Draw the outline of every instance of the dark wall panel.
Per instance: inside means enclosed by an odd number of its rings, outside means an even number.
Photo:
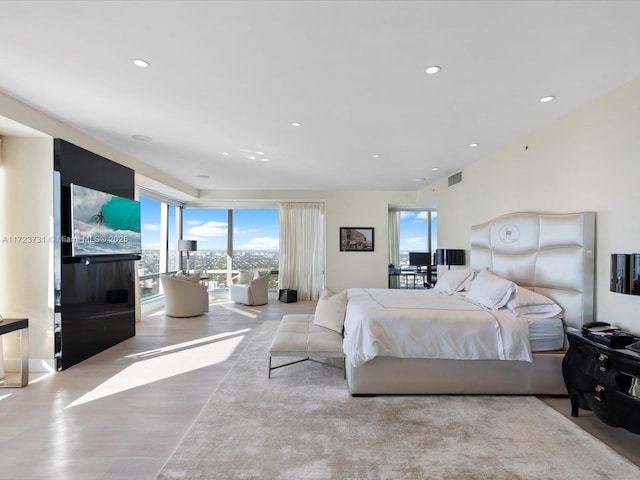
[[[128,259],[111,258],[105,263],[94,262],[87,264],[71,255],[71,200],[70,187],[72,183],[130,199],[134,198],[134,171],[128,168],[60,139],[55,139],[54,144],[54,167],[56,180],[55,191],[57,209],[55,222],[56,236],[59,241],[58,253],[55,264],[56,276],[55,356],[58,370],[70,367],[134,335],[135,331],[135,261]]]

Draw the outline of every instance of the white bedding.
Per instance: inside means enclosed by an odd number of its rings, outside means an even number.
[[[526,320],[528,325],[530,342],[532,352],[538,352],[560,350],[564,349],[564,341],[565,335],[564,326],[562,318],[555,317],[553,318],[527,318]]]
[[[345,334],[343,345],[344,353],[353,366],[357,367],[378,356],[389,356],[405,358],[475,359],[491,359],[533,361],[529,338],[529,328],[526,320],[515,316],[506,308],[495,311],[484,310],[458,295],[449,295],[433,290],[366,289],[354,288],[347,290],[348,300],[344,326]]]

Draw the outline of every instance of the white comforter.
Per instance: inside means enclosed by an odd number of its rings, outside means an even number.
[[[449,295],[433,290],[366,289],[355,288],[347,290],[348,300],[345,321],[344,353],[353,366],[357,367],[378,356],[389,356],[405,358],[474,359],[491,359],[532,361],[528,327],[526,321],[515,316],[506,308],[495,311],[487,311],[467,301],[461,296]]]

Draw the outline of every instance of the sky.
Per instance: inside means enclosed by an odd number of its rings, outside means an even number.
[[[400,228],[400,251],[409,251],[426,252],[428,249],[427,236],[427,224],[428,212],[422,211],[401,211]],[[432,243],[431,247],[433,252],[437,247],[437,213],[432,211],[431,215]]]
[[[234,250],[277,250],[279,241],[277,209],[235,209],[234,214]],[[184,209],[184,239],[198,241],[198,250],[226,250],[228,225],[227,209]],[[401,214],[400,251],[427,251],[426,233],[426,212],[406,211]],[[160,241],[160,202],[141,197],[142,227],[142,241],[144,250],[158,250]],[[171,207],[169,216],[170,244],[175,244],[175,207]],[[432,229],[436,229],[437,217],[434,211],[432,215]],[[435,242],[435,230],[431,241]],[[432,242],[432,250],[437,246]],[[336,238],[340,232],[335,232]]]

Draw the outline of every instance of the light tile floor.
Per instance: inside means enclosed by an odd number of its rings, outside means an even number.
[[[184,319],[166,317],[161,309],[144,308],[143,320],[138,324],[136,336],[84,362],[62,372],[34,377],[27,388],[0,390],[0,480],[49,480],[53,478],[68,480],[141,480],[154,479],[192,424],[208,399],[264,320],[277,320],[287,313],[311,313],[316,305],[312,302],[282,303],[272,299],[267,306],[246,307],[223,300],[214,300],[209,315]],[[604,425],[586,411],[576,422],[640,464],[640,436]],[[567,415],[569,411],[569,399],[546,399],[548,404]],[[265,376],[267,372],[267,361],[265,357]]]

